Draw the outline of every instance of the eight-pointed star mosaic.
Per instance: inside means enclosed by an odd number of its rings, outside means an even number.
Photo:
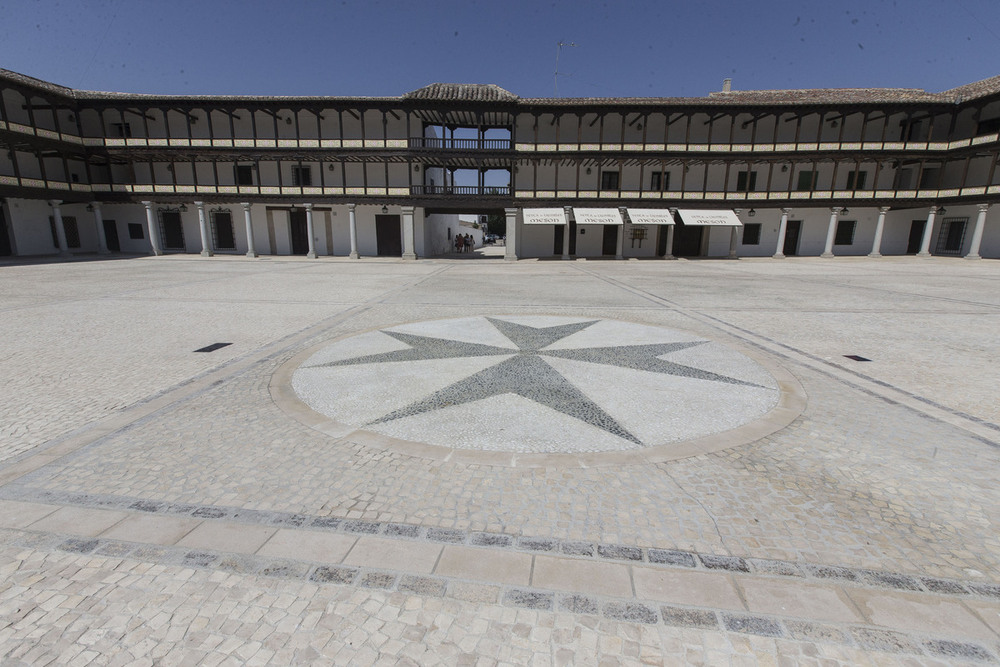
[[[482,318],[495,330],[492,341],[476,342],[447,336],[447,326],[435,328],[427,335],[385,328],[379,332],[398,342],[393,350],[353,355],[328,361],[309,360],[301,369],[334,369],[348,367],[366,367],[376,373],[410,362],[444,360],[477,359],[480,367],[436,390],[425,392],[404,404],[367,419],[361,427],[378,430],[380,426],[500,396],[516,396],[626,441],[632,447],[649,444],[598,403],[557,368],[557,359],[679,378],[683,380],[771,393],[773,389],[758,382],[665,359],[676,353],[707,345],[708,340],[687,340],[667,342],[634,342],[625,337],[597,337],[593,340],[602,344],[567,345],[575,336],[606,320],[573,321],[559,324],[525,323],[493,317]],[[498,344],[495,333],[501,334],[505,344]]]

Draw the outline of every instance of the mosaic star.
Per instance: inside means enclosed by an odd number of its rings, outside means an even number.
[[[391,412],[369,423],[373,425],[504,394],[514,394],[555,410],[638,445],[644,444],[545,361],[542,356],[548,356],[716,382],[756,387],[761,386],[715,373],[659,359],[663,355],[703,344],[707,341],[611,346],[589,348],[548,350],[544,348],[595,324],[597,320],[547,327],[533,327],[492,318],[486,318],[495,328],[515,345],[516,349],[389,331],[382,332],[408,345],[407,349],[361,356],[317,365],[312,367],[326,367],[468,357],[499,356],[507,357],[496,364],[477,372],[403,408]]]

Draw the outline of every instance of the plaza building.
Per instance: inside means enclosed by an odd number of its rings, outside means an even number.
[[[1000,76],[935,94],[916,89],[732,90],[727,80],[720,91],[698,98],[522,98],[495,85],[435,84],[395,97],[160,95],[75,90],[0,69],[0,256],[22,256],[87,253],[178,253],[419,258],[447,253],[459,228],[459,214],[506,216],[506,259],[596,257],[618,258],[934,255],[1000,258],[1000,222],[990,207],[1000,199]]]

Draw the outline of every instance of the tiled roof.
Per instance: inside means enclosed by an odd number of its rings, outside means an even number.
[[[408,99],[421,99],[451,101],[471,101],[482,102],[515,101],[519,99],[516,95],[494,84],[458,84],[434,83],[405,94],[401,97]]]
[[[963,101],[997,93],[1000,92],[1000,75],[948,90],[944,94],[948,95],[956,101]]]
[[[270,103],[275,102],[314,103],[335,102],[346,103],[397,102],[401,100],[417,100],[479,102],[519,102],[526,105],[553,106],[700,106],[795,105],[925,103],[958,103],[1000,93],[1000,75],[938,93],[910,88],[868,88],[730,91],[709,93],[706,97],[598,97],[576,98],[522,98],[494,84],[462,84],[434,83],[397,97],[335,96],[179,95],[140,94],[78,90],[54,84],[0,68],[0,78],[75,99],[88,100],[108,100],[179,101],[202,102],[206,101]]]

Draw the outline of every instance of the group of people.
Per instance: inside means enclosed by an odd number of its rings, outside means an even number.
[[[454,240],[456,252],[460,253],[473,251],[475,247],[475,239],[469,234],[456,234]]]

